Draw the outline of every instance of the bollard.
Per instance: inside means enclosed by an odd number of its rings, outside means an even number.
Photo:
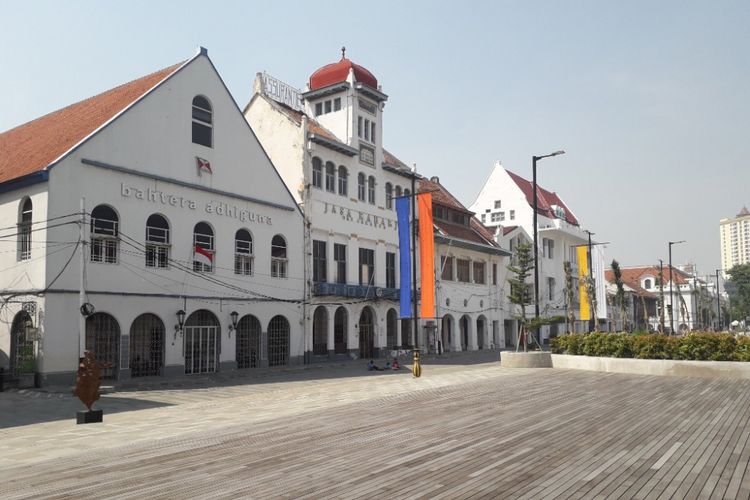
[[[421,370],[420,355],[419,351],[415,349],[413,352],[413,363],[412,367],[413,375],[414,378],[419,378],[421,375]]]

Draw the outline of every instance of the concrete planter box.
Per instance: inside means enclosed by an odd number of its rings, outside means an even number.
[[[501,366],[509,368],[552,368],[553,366],[550,353],[548,352],[537,351],[525,352],[503,351],[501,353]]]
[[[717,379],[750,379],[750,362],[714,361],[657,360],[622,358],[596,357],[560,354],[552,354],[551,359],[553,368],[572,369],[578,369],[611,373],[619,373],[648,375],[693,377]]]

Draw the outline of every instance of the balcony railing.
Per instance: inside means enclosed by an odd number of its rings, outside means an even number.
[[[381,299],[398,301],[400,297],[400,290],[396,288],[377,287],[373,286],[332,283],[315,283],[313,289],[313,295],[318,296],[335,296],[353,298]]]

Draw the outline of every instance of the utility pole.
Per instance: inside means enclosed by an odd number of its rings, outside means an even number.
[[[660,292],[659,290],[660,298],[660,323],[661,333],[665,333],[665,308],[666,306],[664,302],[664,288],[663,279],[664,275],[663,270],[663,260],[659,258],[660,266],[659,265],[660,273]]]
[[[669,267],[670,291],[670,335],[674,335],[674,316],[673,293],[673,281],[672,258],[672,245],[686,242],[684,239],[679,241],[668,241]],[[681,291],[680,294],[681,297]]]
[[[86,318],[83,313],[83,308],[86,300],[85,287],[85,199],[83,196],[80,200],[79,238],[79,313],[78,317],[79,321],[79,361],[83,359],[85,347],[85,336]]]
[[[588,242],[587,263],[588,267],[589,277],[588,277],[591,282],[591,288],[595,291],[596,290],[592,267],[592,241],[591,237],[594,233],[588,230],[584,230],[588,236]],[[593,331],[595,326],[595,321],[598,321],[594,317],[593,305],[591,300],[589,300],[589,313],[590,317],[589,322],[589,332]]]
[[[720,302],[719,281],[719,275],[720,269],[715,269],[716,285],[716,291],[717,313],[717,325],[718,331],[722,331],[721,312]]]

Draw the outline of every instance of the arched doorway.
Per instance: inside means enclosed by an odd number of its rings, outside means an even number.
[[[483,349],[485,345],[486,321],[485,317],[482,315],[477,318],[476,324],[477,330],[476,336],[477,342],[477,349]]]
[[[185,373],[189,374],[215,372],[217,368],[220,337],[220,323],[214,314],[207,310],[199,310],[192,313],[188,318],[184,327],[184,334]]]
[[[246,315],[241,318],[237,325],[236,334],[236,360],[238,369],[257,368],[258,364],[260,347],[261,325],[258,319],[252,315]]]
[[[443,352],[450,352],[453,345],[453,317],[447,314],[442,317],[441,323],[441,348]]]
[[[130,332],[129,366],[131,377],[154,376],[162,375],[164,351],[165,326],[159,317],[150,313],[146,313],[137,317],[131,325]]]
[[[388,349],[397,349],[397,333],[398,317],[397,313],[395,309],[389,309],[387,314],[386,335],[386,344]]]
[[[284,316],[278,315],[271,319],[268,328],[268,356],[269,366],[283,366],[288,364],[289,356],[290,332],[290,326],[288,321]]]
[[[460,334],[461,346],[461,350],[464,351],[468,350],[469,346],[469,339],[470,319],[468,315],[461,316],[459,323]]]
[[[24,311],[20,311],[14,317],[11,328],[11,338],[9,366],[12,380],[18,378],[19,373],[33,373],[35,356],[34,349],[34,342],[26,339],[26,324],[31,322],[31,318],[28,312]]]
[[[411,318],[401,318],[401,340],[402,348],[406,349],[410,349],[412,344],[411,333],[411,329],[413,321]]]
[[[348,330],[347,326],[348,322],[348,315],[347,311],[343,306],[339,306],[335,311],[334,320],[334,352],[337,354],[347,354],[347,344]]]
[[[361,359],[369,358],[373,357],[374,351],[374,328],[375,326],[373,310],[368,306],[362,310],[359,321],[359,353]]]
[[[101,379],[116,379],[119,369],[119,360],[120,330],[118,322],[110,315],[106,313],[96,313],[86,318],[86,330],[85,349],[94,352],[97,361],[106,365],[101,371]]]
[[[320,306],[315,309],[313,320],[313,355],[327,355],[328,312],[325,306]]]

